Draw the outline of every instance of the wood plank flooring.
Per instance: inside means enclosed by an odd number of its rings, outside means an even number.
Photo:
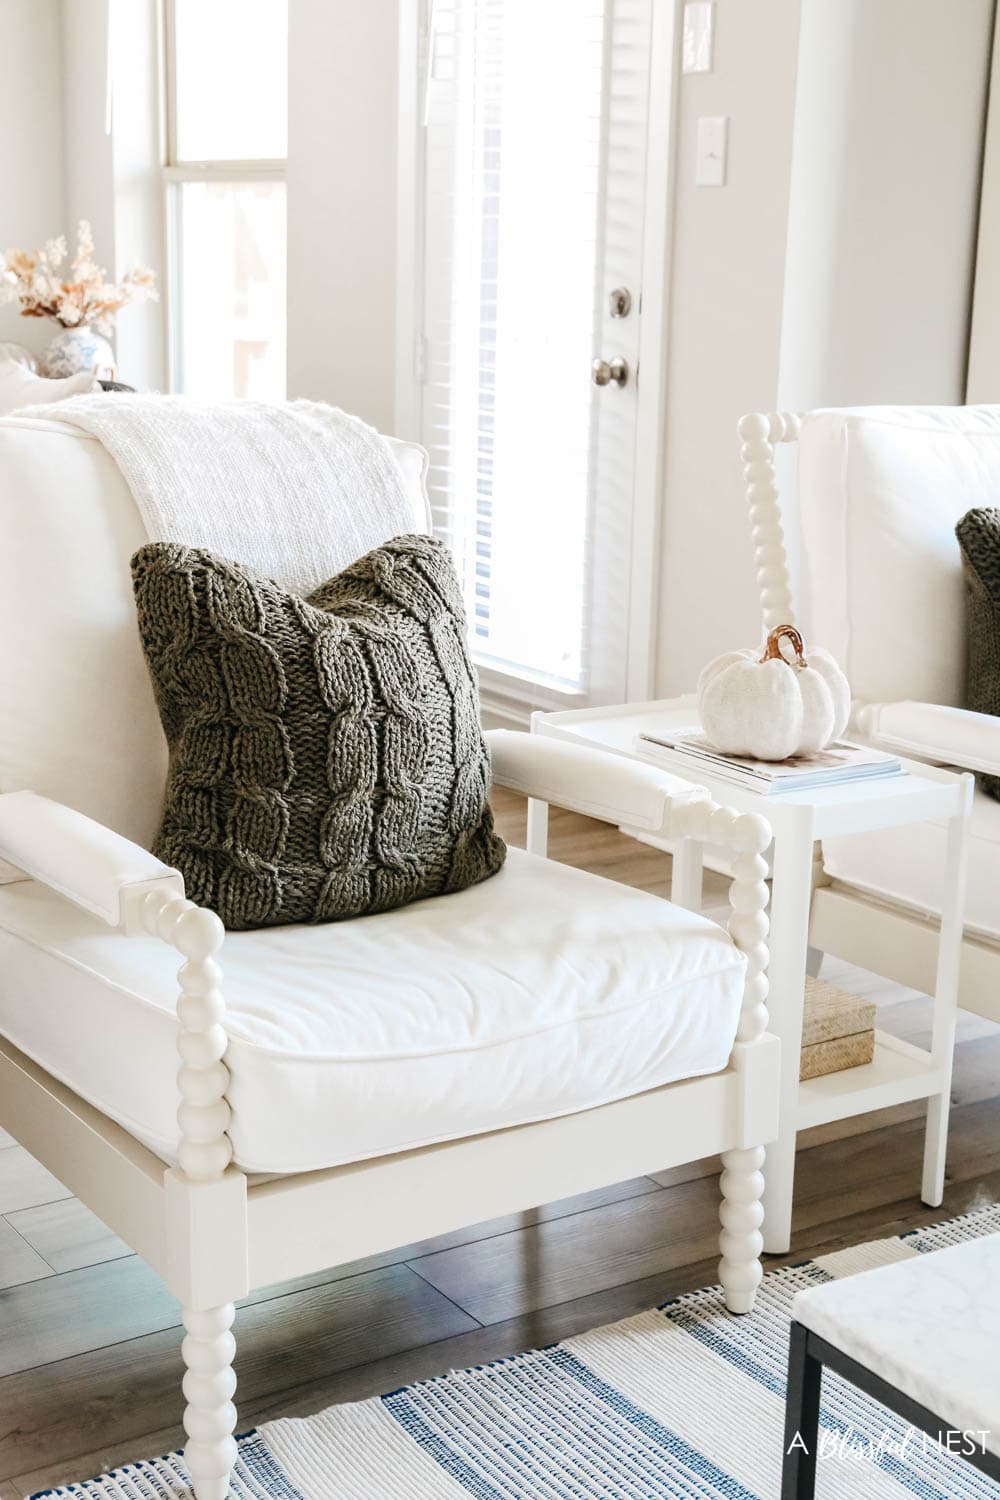
[[[718,1162],[705,1161],[648,1176],[255,1294],[237,1313],[240,1427],[281,1415],[306,1415],[334,1401],[357,1400],[448,1369],[490,1360],[630,1314],[715,1279]],[[18,1145],[0,1133],[0,1500],[18,1500],[32,1491],[88,1478],[106,1467],[180,1446],[180,1334],[177,1306],[130,1251]],[[944,1209],[927,1211],[918,1200],[923,1110],[919,1103],[827,1126],[800,1136],[792,1260],[905,1229],[1000,1197],[1000,1030],[965,1016],[957,1050],[948,1179]],[[669,858],[584,818],[553,811],[550,850],[557,858],[659,893],[669,892]],[[869,994],[880,1004],[879,1025],[911,1040],[926,1041],[931,1010],[926,999],[828,958],[823,975]],[[497,800],[498,823],[512,843],[524,843],[524,802],[504,793]],[[706,904],[710,909],[724,902],[724,882],[706,878]]]

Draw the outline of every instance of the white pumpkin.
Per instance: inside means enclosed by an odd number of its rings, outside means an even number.
[[[850,714],[850,689],[846,678],[829,652],[811,648],[807,663],[801,634],[791,625],[781,625],[769,632],[763,657],[751,650],[727,653],[711,661],[701,672],[697,693],[702,727],[708,740],[723,753],[776,761],[821,750],[843,734]],[[790,661],[781,647],[788,641],[795,655]]]

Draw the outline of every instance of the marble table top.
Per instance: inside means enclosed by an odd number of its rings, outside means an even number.
[[[793,1316],[812,1331],[961,1431],[974,1431],[987,1449],[1000,1456],[1000,1233],[932,1252],[913,1252],[913,1257],[800,1292],[795,1298]]]

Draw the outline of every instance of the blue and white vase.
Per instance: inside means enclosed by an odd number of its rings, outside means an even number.
[[[117,376],[113,349],[107,340],[87,326],[62,329],[47,346],[39,358],[40,373],[49,378],[63,378],[92,369],[100,378],[113,379]]]

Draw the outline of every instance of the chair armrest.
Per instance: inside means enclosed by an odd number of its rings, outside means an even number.
[[[129,916],[129,905],[153,888],[183,897],[183,877],[144,849],[75,810],[28,790],[0,795],[0,858],[114,928],[122,925]]]
[[[233,1155],[228,1133],[232,1113],[226,1097],[230,1076],[224,1060],[228,1045],[220,972],[215,960],[225,935],[219,916],[185,899],[182,876],[144,849],[79,812],[29,791],[0,794],[0,858],[111,926],[153,935],[176,949],[184,960],[179,975],[178,1042],[181,1064],[178,1074],[180,1143],[178,1157],[182,1183],[216,1182],[225,1172]]]
[[[527,795],[601,820],[622,824],[644,832],[665,833],[672,804],[703,799],[707,795],[702,789],[657,768],[599,750],[510,730],[492,730],[486,736],[491,752],[493,782]]]
[[[942,705],[913,701],[857,705],[853,718],[861,734],[875,746],[901,754],[981,773],[1000,775],[1000,717]]]

